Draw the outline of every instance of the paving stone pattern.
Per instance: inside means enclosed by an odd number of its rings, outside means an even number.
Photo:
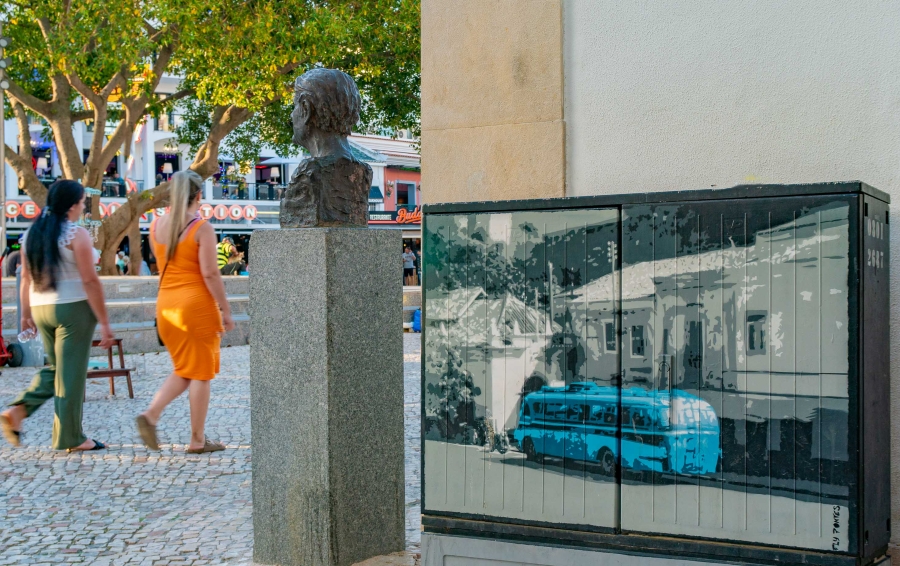
[[[69,454],[49,449],[52,415],[52,400],[25,422],[23,446],[15,450],[0,440],[0,565],[81,563],[101,566],[124,564],[159,565],[252,564],[251,446],[249,408],[249,346],[223,349],[222,372],[214,382],[206,434],[227,444],[228,450],[210,455],[185,455],[184,450],[189,437],[189,413],[186,395],[174,402],[163,415],[159,429],[163,449],[156,453],[145,450],[134,431],[133,418],[144,408],[172,367],[166,354],[127,355],[128,366],[138,368],[133,379],[136,399],[128,399],[124,379],[117,382],[117,396],[109,396],[107,379],[88,382],[84,421],[85,433],[108,444],[109,451]],[[405,334],[405,371],[407,547],[418,553],[420,516],[419,505],[420,461],[419,426],[419,334]],[[33,368],[4,369],[0,381],[0,401],[6,404],[32,380]]]

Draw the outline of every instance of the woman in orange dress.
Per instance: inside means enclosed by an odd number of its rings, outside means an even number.
[[[163,384],[146,411],[136,418],[138,430],[145,444],[152,450],[160,449],[155,427],[165,407],[188,389],[191,419],[191,439],[186,451],[190,453],[216,452],[225,448],[224,444],[206,439],[204,431],[210,396],[210,382],[219,371],[221,334],[235,328],[224,286],[217,264],[215,232],[211,225],[199,217],[203,179],[194,171],[182,171],[173,176],[170,191],[170,213],[153,221],[150,230],[150,240],[159,264],[160,280],[156,311],[158,332],[173,361],[174,371]]]

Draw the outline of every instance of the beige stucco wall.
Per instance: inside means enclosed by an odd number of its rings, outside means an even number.
[[[421,192],[426,202],[439,202],[563,196],[565,175],[562,75],[562,13],[560,0],[422,0],[422,182],[426,189]]]

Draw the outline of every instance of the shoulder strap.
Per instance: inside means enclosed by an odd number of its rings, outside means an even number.
[[[182,235],[199,219],[195,217],[185,226],[179,234],[176,240],[175,245],[177,247]],[[167,260],[165,266],[161,275],[160,276],[160,287],[161,285],[165,274],[171,261]],[[174,259],[174,254],[171,258]]]

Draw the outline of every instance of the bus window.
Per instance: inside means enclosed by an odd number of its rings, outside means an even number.
[[[566,420],[566,405],[559,403],[548,403],[546,409],[546,416],[551,419],[562,420]]]
[[[541,402],[534,402],[533,407],[535,415],[539,415],[542,413],[543,407],[543,406]]]
[[[590,421],[596,423],[611,424],[615,424],[615,419],[616,409],[615,405],[597,405],[592,407],[591,406]]]
[[[588,414],[589,410],[589,405],[573,405],[568,408],[567,415],[567,420],[579,422],[583,422]]]
[[[530,406],[528,403],[524,403],[523,406],[523,416],[526,417],[530,417],[531,415],[531,411]]]
[[[634,427],[641,428],[647,428],[650,424],[650,420],[645,410],[640,408],[632,408],[631,415],[631,421]]]

